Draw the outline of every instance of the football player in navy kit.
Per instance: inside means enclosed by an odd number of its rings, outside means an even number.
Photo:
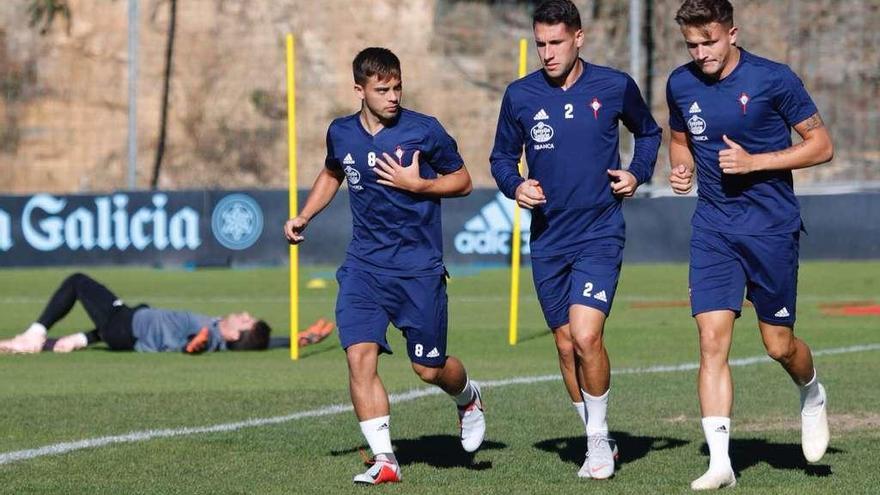
[[[606,417],[610,385],[610,365],[603,338],[606,317],[610,312],[620,271],[625,235],[622,200],[633,195],[637,187],[651,178],[662,135],[633,79],[621,71],[589,63],[578,57],[584,38],[578,8],[570,0],[549,0],[540,4],[533,13],[534,40],[543,68],[509,85],[503,97],[491,159],[491,171],[501,192],[525,208],[532,209],[530,245],[534,283],[545,319],[554,334],[563,381],[587,432],[588,456],[578,473],[579,477],[603,479],[613,476],[616,447],[609,441]],[[635,138],[634,156],[627,171],[621,168],[618,125],[622,122]],[[520,175],[516,167],[524,148],[529,171],[527,180]]]
[[[472,182],[454,141],[436,119],[401,107],[402,88],[400,62],[392,52],[384,48],[366,48],[353,61],[355,90],[362,103],[360,112],[334,120],[327,131],[327,158],[299,215],[287,221],[283,230],[290,243],[302,243],[307,225],[331,201],[343,181],[347,181],[353,221],[352,236],[345,259],[337,274],[339,285],[336,313],[340,339],[347,356],[351,397],[363,433],[374,455],[372,467],[353,478],[356,483],[374,484],[400,481],[400,469],[391,447],[388,397],[377,371],[379,354],[392,352],[385,335],[389,322],[403,332],[413,370],[423,381],[436,385],[450,395],[458,406],[462,447],[470,453],[478,449],[486,432],[480,392],[457,358],[446,355],[447,317],[446,271],[443,264],[440,198],[469,195]]]
[[[825,391],[817,377],[809,347],[794,335],[798,262],[799,233],[802,228],[799,205],[793,191],[792,171],[830,161],[833,151],[830,135],[802,82],[787,66],[753,55],[737,45],[738,30],[733,21],[733,8],[728,0],[686,0],[675,16],[693,61],[676,69],[669,77],[667,89],[671,133],[670,156],[672,189],[682,195],[694,188],[694,176],[698,177],[698,201],[692,221],[689,280],[692,310],[699,332],[701,355],[698,384],[703,427],[710,453],[709,470],[690,485],[694,489],[715,489],[736,484],[728,452],[733,391],[728,359],[735,319],[741,314],[743,291],[756,309],[759,329],[768,354],[781,364],[801,391],[802,450],[807,461],[816,462],[823,456],[829,442]],[[794,128],[802,140],[792,145],[790,128]]]

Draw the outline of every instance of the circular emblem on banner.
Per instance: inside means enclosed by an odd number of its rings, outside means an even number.
[[[218,242],[227,248],[235,250],[243,250],[253,245],[261,235],[263,228],[263,213],[258,203],[252,198],[245,194],[236,193],[226,196],[219,201],[213,210],[211,227],[214,235]]]
[[[690,131],[693,135],[699,135],[703,133],[706,129],[706,123],[703,119],[696,115],[693,115],[687,122],[688,127]]]

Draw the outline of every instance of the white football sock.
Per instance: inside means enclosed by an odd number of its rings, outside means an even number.
[[[608,428],[606,418],[608,401],[610,392],[610,388],[602,395],[598,397],[592,396],[582,389],[582,394],[584,399],[586,414],[586,429],[587,435],[608,434]]]
[[[390,435],[390,416],[387,415],[359,422],[362,433],[367,441],[374,456],[384,455],[391,461],[396,463],[391,444]]]
[[[31,337],[45,338],[47,334],[47,330],[45,326],[37,322],[33,322],[28,328],[22,335],[26,336]]]
[[[809,413],[817,411],[823,404],[824,400],[820,391],[816,370],[814,368],[813,376],[811,380],[806,384],[799,387],[800,391],[801,410],[809,414]]]
[[[474,400],[476,396],[476,392],[469,379],[466,376],[466,382],[464,387],[462,391],[456,395],[452,396],[456,404],[461,407],[467,406],[469,404]]]
[[[586,430],[587,423],[587,419],[585,405],[583,401],[579,402],[572,402],[572,406],[574,407],[582,422]]]
[[[710,416],[702,418],[702,426],[710,454],[709,471],[730,469],[729,447],[730,429],[731,422],[729,417]]]

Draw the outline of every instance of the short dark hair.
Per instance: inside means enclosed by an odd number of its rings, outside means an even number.
[[[239,340],[231,342],[227,342],[227,348],[232,351],[257,350],[264,350],[268,348],[270,338],[271,328],[263,319],[256,322],[251,330],[241,332]]]
[[[550,25],[555,25],[561,23],[565,24],[567,28],[577,30],[582,28],[580,15],[577,6],[570,0],[545,0],[536,7],[533,13],[533,26],[538,23]]]
[[[354,82],[359,85],[364,85],[371,76],[378,76],[379,81],[385,81],[392,78],[401,79],[401,71],[400,62],[397,56],[389,49],[380,47],[369,47],[358,53],[352,63]]]
[[[691,27],[704,26],[716,22],[724,26],[729,27],[733,26],[733,7],[729,0],[685,0],[677,12],[675,18],[676,22],[681,26],[693,26]]]

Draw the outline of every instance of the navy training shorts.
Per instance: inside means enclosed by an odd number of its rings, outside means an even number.
[[[618,282],[622,262],[623,246],[619,241],[608,239],[598,239],[589,242],[585,247],[577,251],[548,257],[531,257],[534,283],[543,314],[549,328],[555,329],[569,323],[569,306],[577,304],[597,309],[609,316]]]
[[[747,298],[754,306],[759,320],[770,324],[793,327],[795,321],[796,307],[799,244],[799,232],[756,236],[723,233],[694,227],[690,245],[689,290],[693,315],[716,310],[730,310],[740,317],[744,290]]]
[[[393,353],[385,335],[390,322],[400,330],[407,342],[408,357],[412,362],[430,367],[444,366],[446,360],[447,328],[447,309],[446,274],[414,277],[403,277],[378,274],[349,267],[342,267],[336,272],[339,289],[336,306],[336,315],[340,341],[344,349],[358,343],[371,342],[379,344],[381,352]]]

